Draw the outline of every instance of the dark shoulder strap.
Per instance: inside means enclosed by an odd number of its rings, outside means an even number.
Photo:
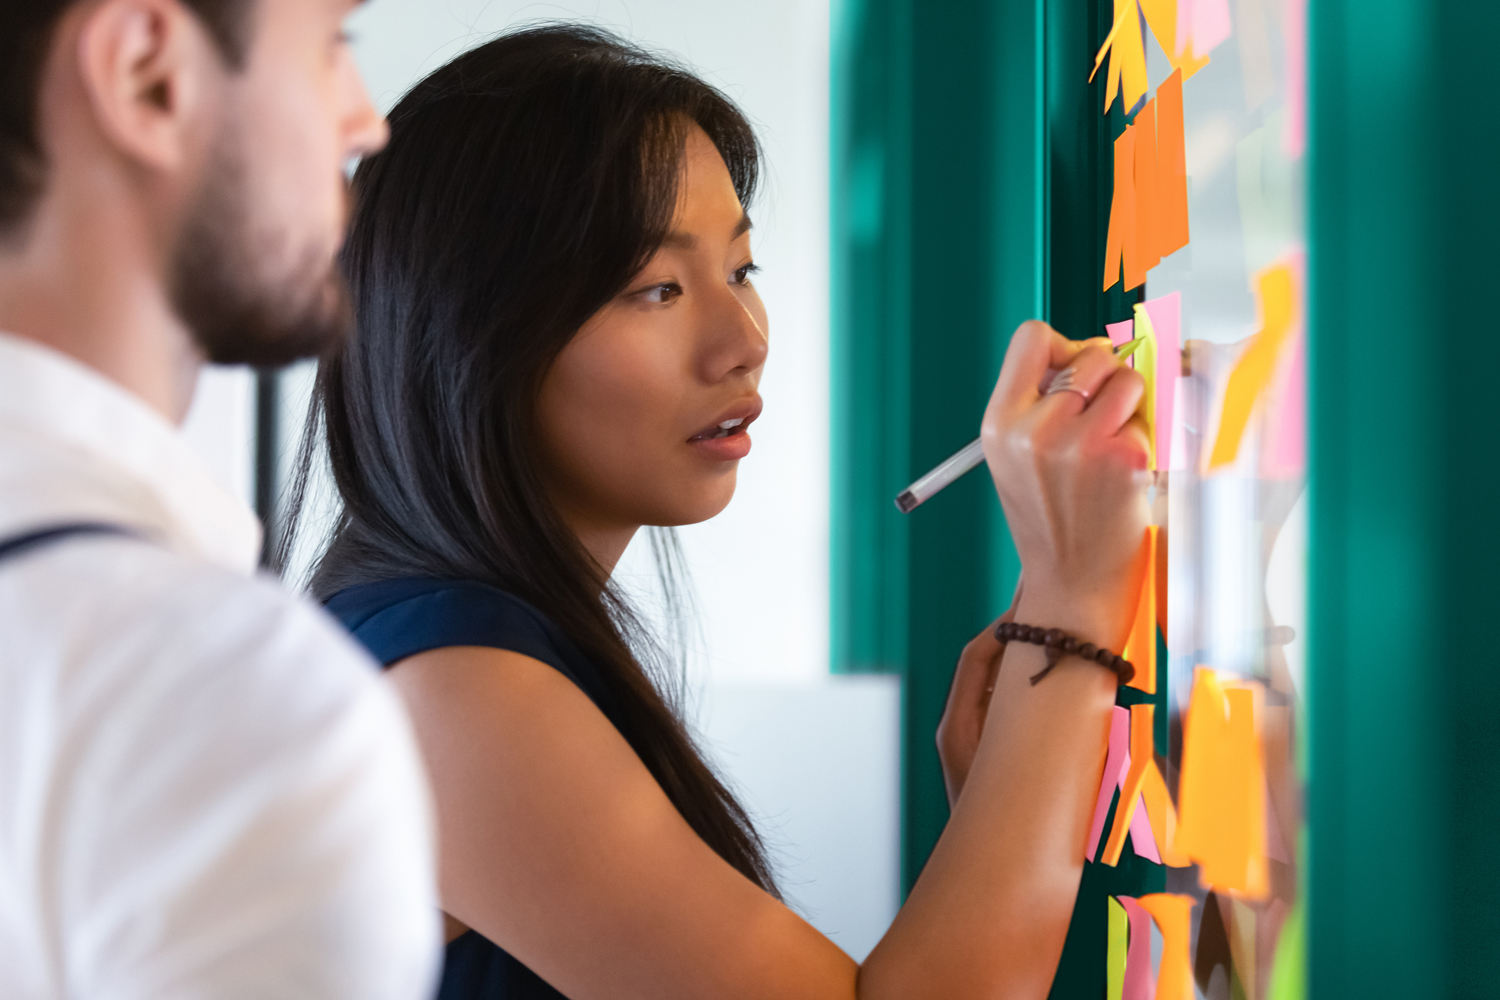
[[[136,533],[130,529],[119,525],[107,523],[79,522],[81,523],[63,524],[35,530],[0,541],[0,560],[17,556],[36,548],[72,537],[84,535],[111,535],[135,537]]]

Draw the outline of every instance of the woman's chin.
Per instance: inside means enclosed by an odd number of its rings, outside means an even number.
[[[690,497],[685,497],[694,491],[686,490],[673,498],[673,502],[660,508],[653,517],[643,522],[663,527],[676,527],[700,523],[711,519],[726,509],[734,495],[734,477],[732,473],[723,481],[714,483],[712,490],[704,490]]]

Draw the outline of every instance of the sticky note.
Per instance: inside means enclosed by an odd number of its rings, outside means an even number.
[[[1153,416],[1156,446],[1156,468],[1172,469],[1172,431],[1175,412],[1176,387],[1181,371],[1180,329],[1181,321],[1181,294],[1174,292],[1138,305],[1148,316],[1153,336],[1156,358],[1154,384],[1155,410]]]
[[[1129,711],[1125,708],[1117,706],[1112,709],[1111,724],[1106,761],[1094,814],[1085,858],[1092,862],[1097,856],[1097,848],[1115,791],[1123,786],[1129,759]]]
[[[1273,479],[1292,479],[1301,475],[1306,467],[1307,412],[1306,395],[1306,342],[1299,327],[1291,336],[1285,351],[1286,357],[1277,376],[1270,419],[1268,447],[1263,450],[1263,477]]]
[[[1154,704],[1137,704],[1130,707],[1130,763],[1116,810],[1113,824],[1100,859],[1103,864],[1116,866],[1123,851],[1125,837],[1130,831],[1138,803],[1146,769],[1154,765]]]
[[[1139,0],[1139,5],[1148,27],[1156,38],[1159,46],[1170,61],[1177,53],[1176,33],[1178,16],[1178,0]]]
[[[1128,916],[1123,906],[1113,897],[1106,897],[1108,909],[1106,967],[1106,1000],[1123,1000],[1123,991],[1126,972],[1129,926]]]
[[[1172,33],[1174,50],[1163,48],[1172,67],[1181,70],[1183,80],[1188,79],[1211,61],[1206,49],[1195,50],[1192,36],[1194,16],[1194,0],[1178,0],[1176,7],[1175,29]]]
[[[1138,805],[1133,814],[1130,825],[1130,839],[1135,853],[1138,857],[1156,864],[1162,864],[1162,858],[1159,852],[1147,811]],[[1153,761],[1147,768],[1147,774],[1156,770]]]
[[[1201,883],[1217,892],[1230,892],[1247,899],[1263,899],[1268,893],[1266,846],[1265,773],[1257,721],[1263,709],[1263,690],[1253,681],[1224,686],[1215,671],[1200,666],[1195,672],[1193,688],[1183,728],[1182,766],[1179,784],[1179,825],[1173,847],[1199,864]]]
[[[1231,35],[1231,24],[1228,0],[1191,0],[1191,43],[1194,54],[1206,55]]]
[[[1134,320],[1126,320],[1120,322],[1106,325],[1106,331],[1113,345],[1118,347],[1129,342],[1134,339]],[[1134,363],[1132,357],[1131,364]]]
[[[1300,897],[1281,927],[1271,968],[1265,1000],[1304,1000],[1306,993],[1306,955],[1304,925],[1304,908]]]
[[[1216,439],[1208,464],[1210,472],[1235,462],[1254,404],[1271,380],[1281,351],[1299,311],[1298,296],[1290,264],[1280,263],[1271,266],[1258,275],[1256,288],[1262,327],[1238,359],[1228,379]]]
[[[1114,143],[1114,188],[1106,241],[1105,273],[1103,289],[1107,290],[1120,280],[1122,260],[1125,274],[1126,290],[1136,287],[1144,281],[1144,271],[1139,268],[1136,226],[1136,204],[1133,178],[1135,133],[1132,127],[1128,127]]]
[[[1194,900],[1190,896],[1165,893],[1157,893],[1139,897],[1136,902],[1151,915],[1163,936],[1163,945],[1158,974],[1156,1000],[1194,1000],[1195,996],[1190,956],[1191,931],[1190,918]]]
[[[1144,391],[1137,409],[1145,421],[1150,452],[1148,459],[1148,469],[1155,470],[1157,466],[1156,413],[1157,344],[1150,315],[1141,303],[1137,303],[1134,308],[1137,337],[1142,341],[1136,352],[1136,369],[1141,373],[1144,383]]]
[[[1118,93],[1123,90],[1125,111],[1129,113],[1134,110],[1148,90],[1143,31],[1137,0],[1114,0],[1114,24],[1096,56],[1094,69],[1089,78],[1091,83],[1107,53],[1110,65],[1107,70],[1106,94],[1103,112],[1108,113]]]
[[[1172,867],[1189,867],[1192,863],[1191,859],[1177,851],[1174,845],[1178,823],[1177,814],[1164,780],[1154,765],[1146,771],[1142,785],[1142,802],[1163,864]]]
[[[1158,531],[1153,584],[1155,589],[1156,623],[1160,631],[1160,636],[1164,646],[1170,633],[1168,627],[1169,579],[1168,539],[1162,537]]]
[[[1183,72],[1177,69],[1158,88],[1153,103],[1156,107],[1157,174],[1156,221],[1159,254],[1164,257],[1187,245],[1190,237],[1185,150],[1184,116],[1182,92]]]
[[[1158,178],[1157,147],[1156,103],[1154,99],[1147,102],[1136,116],[1132,126],[1136,134],[1134,150],[1134,181],[1136,200],[1136,234],[1138,243],[1137,252],[1141,271],[1147,271],[1159,264],[1161,256],[1159,250],[1162,240],[1157,228],[1161,209],[1158,204],[1160,183]]]
[[[1146,530],[1136,558],[1136,606],[1130,629],[1121,655],[1133,664],[1136,672],[1129,685],[1148,694],[1154,694],[1156,690],[1156,548],[1159,531],[1158,525],[1149,525]],[[1135,752],[1133,744],[1130,752]]]
[[[1129,922],[1129,937],[1125,973],[1122,991],[1122,1000],[1152,1000],[1155,986],[1155,980],[1152,964],[1151,933],[1151,917],[1134,898],[1118,897],[1120,903],[1126,912]]]

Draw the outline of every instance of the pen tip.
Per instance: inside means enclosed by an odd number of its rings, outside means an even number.
[[[895,499],[895,503],[899,510],[904,513],[909,513],[921,504],[918,498],[909,490],[903,492]]]

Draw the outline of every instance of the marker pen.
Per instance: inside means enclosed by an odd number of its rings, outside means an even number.
[[[896,497],[895,504],[904,513],[909,513],[952,483],[984,462],[980,438],[975,440],[915,481]],[[1114,349],[1114,355],[1120,359],[1128,358],[1144,341],[1145,337],[1138,337]]]

